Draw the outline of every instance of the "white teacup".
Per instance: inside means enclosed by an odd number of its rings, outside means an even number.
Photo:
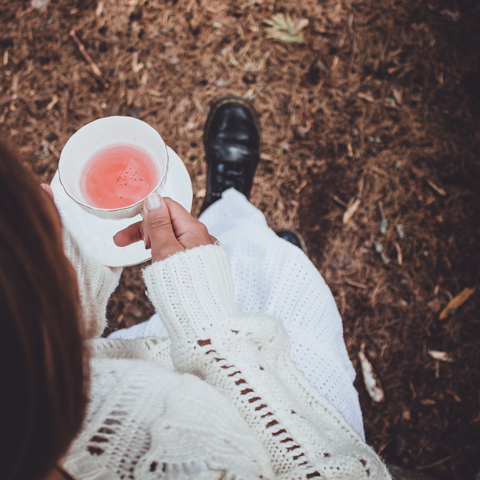
[[[86,165],[91,158],[100,151],[106,148],[121,144],[139,148],[148,153],[157,168],[158,180],[157,184],[152,191],[159,193],[163,190],[167,176],[168,166],[168,154],[167,147],[158,132],[152,127],[146,123],[133,117],[113,116],[96,120],[82,127],[68,140],[61,153],[58,170],[59,174],[59,179],[66,193],[86,211],[103,219],[113,219],[130,218],[139,214],[142,210],[144,198],[131,205],[118,208],[99,208],[91,204],[82,191],[81,184],[82,175]]]

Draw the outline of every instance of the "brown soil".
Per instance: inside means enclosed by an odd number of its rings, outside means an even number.
[[[262,120],[264,147],[251,201],[264,211],[272,228],[295,227],[304,235],[311,257],[332,289],[344,321],[347,346],[358,373],[356,382],[364,413],[367,439],[389,462],[443,479],[479,479],[480,471],[480,307],[478,292],[443,321],[438,314],[464,288],[479,285],[480,71],[480,6],[476,0],[294,1],[147,0],[90,0],[53,2],[43,13],[32,9],[29,2],[0,0],[0,122],[41,181],[50,181],[56,169],[59,152],[71,134],[94,118],[115,114],[136,116],[152,124],[186,163],[195,188],[194,215],[198,212],[205,190],[205,170],[201,137],[210,102],[229,93],[251,98]],[[111,330],[136,324],[153,314],[141,281],[141,266],[125,269],[121,284],[109,303],[108,316]],[[280,11],[309,20],[303,46],[266,40],[263,21]],[[385,392],[385,401],[374,404],[365,389],[357,355],[362,343]],[[70,34],[72,28],[104,76],[102,81],[92,71]],[[358,198],[360,205],[347,225],[342,220],[345,209]],[[434,360],[428,350],[447,352],[454,362]],[[384,233],[380,230],[382,209],[386,220]]]

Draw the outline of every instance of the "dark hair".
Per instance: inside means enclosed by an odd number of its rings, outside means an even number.
[[[23,166],[11,148],[0,141],[0,392],[0,478],[9,480],[44,479],[63,455],[80,429],[84,417],[87,395],[88,368],[81,331],[79,294],[75,271],[64,253],[60,220],[56,218],[57,213],[47,194],[39,186],[32,172]]]

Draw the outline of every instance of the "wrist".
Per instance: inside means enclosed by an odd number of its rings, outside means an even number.
[[[144,270],[144,276],[149,296],[168,330],[172,340],[190,340],[201,337],[204,331],[214,326],[219,328],[226,325],[237,313],[234,303],[231,275],[226,252],[222,246],[204,245],[174,255],[164,260],[153,264]]]

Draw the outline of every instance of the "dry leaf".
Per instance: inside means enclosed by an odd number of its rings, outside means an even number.
[[[348,142],[347,145],[347,149],[348,155],[349,157],[353,157],[354,155],[352,147],[351,142]]]
[[[361,364],[362,373],[364,378],[364,382],[368,393],[374,402],[380,402],[384,400],[384,393],[380,385],[380,381],[375,373],[371,364],[366,357],[364,353],[365,344],[362,342],[361,348],[358,354],[359,359]]]
[[[466,288],[458,295],[452,299],[441,313],[439,319],[444,320],[449,314],[451,310],[455,310],[461,306],[476,290],[476,286],[473,288]]]
[[[343,216],[343,222],[344,224],[348,224],[351,219],[358,208],[360,204],[360,199],[356,199],[347,209],[344,213]]]
[[[412,166],[411,169],[416,176],[418,178],[422,178],[428,175],[428,172],[425,171],[421,169],[414,166]]]
[[[97,5],[97,7],[95,13],[98,18],[103,12],[104,8],[104,4],[103,0],[100,0]]]
[[[138,73],[139,71],[143,69],[144,65],[143,63],[138,63],[139,52],[134,52],[136,53],[133,53],[131,65],[133,73]]]
[[[367,101],[371,103],[374,102],[374,98],[369,95],[362,93],[358,93],[357,95],[358,97]]]
[[[31,0],[31,6],[36,9],[41,10],[45,9],[48,5],[50,2],[50,0]]]
[[[397,104],[400,105],[402,104],[402,91],[398,89],[394,88],[393,91],[393,95]]]
[[[196,198],[204,198],[206,194],[206,190],[207,189],[203,188],[199,190],[198,190],[195,195]]]
[[[438,360],[450,363],[454,361],[450,356],[448,353],[440,351],[432,350],[428,350],[428,354],[433,358],[436,360]]]
[[[267,34],[266,39],[271,38],[290,43],[297,43],[301,44],[304,43],[304,36],[300,33],[309,23],[308,19],[303,18],[299,20],[292,19],[289,15],[280,13],[275,15],[270,20],[266,20],[263,22],[271,26],[264,28]]]

